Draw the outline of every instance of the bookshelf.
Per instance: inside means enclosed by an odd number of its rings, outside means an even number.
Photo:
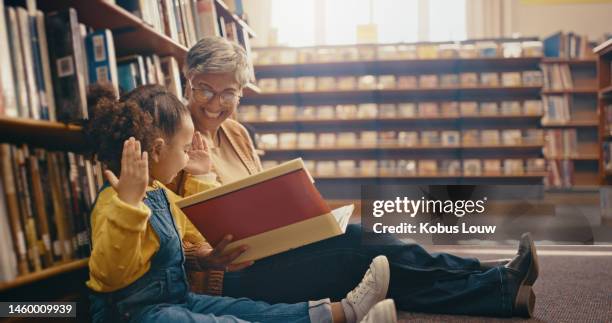
[[[526,81],[527,72],[540,73],[541,53],[516,57],[503,57],[500,51],[496,55],[463,57],[458,55],[431,57],[421,57],[416,54],[409,58],[390,57],[382,53],[382,46],[412,47],[417,54],[421,46],[439,48],[440,44],[420,44],[329,46],[296,48],[276,47],[255,49],[256,64],[255,69],[261,93],[243,98],[238,119],[253,128],[261,140],[259,148],[265,151],[263,166],[301,156],[306,162],[325,163],[338,161],[335,171],[318,171],[316,166],[311,170],[319,184],[319,188],[328,200],[359,199],[358,184],[393,183],[413,184],[424,183],[518,183],[541,184],[546,174],[544,169],[527,171],[527,167],[520,172],[486,171],[467,171],[453,161],[497,159],[502,163],[506,159],[518,159],[526,165],[528,159],[542,158],[543,140],[508,142],[465,142],[464,131],[498,131],[503,139],[505,130],[518,129],[524,133],[529,129],[541,129],[541,111],[523,111],[525,101],[539,101],[542,89],[541,83]],[[407,143],[399,141],[400,132],[418,132],[418,137],[422,138],[432,131],[447,132],[459,131],[458,141],[450,144],[436,143]],[[282,144],[282,135],[312,135],[318,143],[326,133],[337,133],[337,137],[354,134],[362,139],[323,145],[310,143],[305,147],[299,143]],[[378,105],[372,115],[340,115],[340,105],[360,106],[369,104]],[[385,170],[383,164],[404,165],[406,159],[413,168],[421,164],[440,170],[431,172],[391,170]],[[482,103],[491,101],[496,105],[494,113],[466,113],[460,105],[473,103],[482,110]],[[339,165],[343,161],[348,165],[376,162],[380,165],[361,174],[360,166],[351,171]],[[437,113],[425,114],[419,112],[421,102],[433,103],[439,109]],[[504,101],[520,102],[519,111],[508,112],[501,107]],[[379,143],[363,142],[363,132],[377,132]],[[415,112],[402,115],[399,111],[402,103],[415,103]],[[394,105],[397,112],[388,117],[382,113],[382,105]],[[264,107],[276,106],[280,112],[275,115],[263,115]],[[278,143],[267,143],[263,138],[270,134],[278,136]],[[442,169],[445,159],[450,161],[454,171],[448,173]],[[293,106],[295,111],[291,116],[283,115],[283,106]],[[373,76],[375,82],[361,86],[364,76]],[[522,79],[517,82],[505,82],[515,74]],[[475,74],[476,82],[463,81],[473,76],[468,74]],[[456,105],[451,109],[442,107],[449,102]],[[435,84],[427,83],[425,79],[433,77]],[[309,78],[318,84],[305,85]],[[321,81],[333,86],[320,87]],[[393,138],[384,140],[383,133]],[[484,81],[493,74],[493,81]],[[498,49],[506,45],[497,42]],[[240,111],[258,111],[246,114]],[[342,82],[355,85],[342,86]],[[473,44],[477,41],[459,44]]]
[[[0,292],[8,291],[9,290],[32,283],[36,282],[61,274],[67,273],[87,267],[88,263],[88,259],[81,259],[77,260],[58,265],[36,272],[25,275],[20,276],[14,280],[7,282],[0,282]]]
[[[167,35],[157,31],[138,17],[116,4],[103,0],[90,0],[86,1],[72,0],[60,0],[56,1],[47,1],[39,2],[38,7],[46,12],[71,7],[76,9],[80,22],[95,29],[111,29],[113,33],[117,56],[123,56],[138,53],[154,53],[160,56],[171,56],[177,59],[181,67],[189,49]],[[214,0],[217,13],[225,18],[233,21],[247,32],[250,37],[256,37],[255,33],[246,22],[230,11],[227,5],[221,0]],[[247,94],[259,94],[259,88],[250,82],[243,91]]]
[[[587,187],[597,185],[599,173],[598,131],[599,127],[599,120],[597,108],[597,85],[596,60],[588,57],[570,58],[551,58],[547,57],[542,60],[542,68],[548,79],[542,92],[545,114],[542,120],[542,126],[546,131],[547,144],[545,148],[545,156],[549,165],[548,184],[549,189],[555,189],[577,187]]]
[[[598,93],[598,109],[600,126],[599,129],[599,152],[600,156],[599,167],[599,185],[610,185],[612,182],[612,175],[610,161],[610,153],[612,149],[609,144],[612,138],[610,129],[610,115],[612,108],[612,42],[612,38],[593,49],[597,56],[597,71],[598,77],[597,81]]]
[[[71,7],[75,9],[79,22],[93,29],[108,29],[112,31],[114,45],[117,56],[140,54],[144,55],[155,54],[159,56],[172,56],[181,67],[189,47],[157,30],[143,20],[113,2],[101,0],[80,1],[76,0],[59,0],[57,1],[34,1],[36,8],[45,14],[54,11]],[[65,260],[57,260],[39,270],[30,268],[26,274],[19,275],[13,279],[0,281],[0,290],[4,300],[29,300],[33,292],[37,292],[41,288],[55,291],[43,297],[48,300],[67,299],[85,299],[88,258],[82,257]],[[30,147],[63,152],[87,153],[89,150],[80,126],[76,124],[5,116],[0,108],[0,144],[8,143],[17,145],[26,144]],[[221,0],[212,0],[219,16],[224,18],[226,22],[230,21],[235,23],[239,32],[238,38],[245,47],[244,38],[255,37],[255,33],[245,21],[230,11],[227,5]],[[249,83],[244,90],[245,94],[254,94],[259,92],[259,88],[253,83]],[[4,5],[25,5],[22,0]],[[63,218],[68,218],[70,214],[60,214]],[[27,261],[31,261],[28,256]],[[66,279],[71,283],[66,283]]]

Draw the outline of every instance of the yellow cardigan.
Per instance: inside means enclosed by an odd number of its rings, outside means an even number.
[[[159,249],[159,239],[149,222],[150,210],[142,201],[138,207],[127,204],[119,199],[116,192],[111,186],[101,191],[91,215],[91,221],[93,250],[89,260],[89,266],[90,278],[86,285],[96,292],[111,292],[127,286],[141,277],[149,270],[151,258]],[[152,186],[147,189],[161,188],[166,191],[178,231],[182,240],[195,245],[201,245],[207,243],[204,238],[174,202],[181,198],[156,180]],[[215,184],[202,182],[188,175],[184,185],[187,196],[209,188]]]

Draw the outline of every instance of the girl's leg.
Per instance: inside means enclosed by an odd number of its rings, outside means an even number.
[[[292,304],[270,304],[259,301],[255,301],[245,298],[216,297],[205,295],[190,294],[187,300],[186,309],[191,312],[196,313],[204,313],[216,316],[233,316],[245,321],[278,323],[291,322],[301,323],[312,322],[319,322],[332,323],[331,303],[328,298],[318,301],[304,302]]]

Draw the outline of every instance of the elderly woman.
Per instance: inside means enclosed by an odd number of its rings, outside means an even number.
[[[214,249],[207,246],[193,246],[189,252],[202,268],[209,269],[207,287],[209,292],[236,297],[244,297],[271,302],[293,302],[324,297],[341,298],[357,283],[373,258],[380,254],[388,256],[391,268],[390,296],[401,310],[455,314],[503,316],[531,316],[535,300],[531,287],[536,280],[538,271],[537,257],[533,242],[528,234],[522,237],[517,255],[511,260],[483,262],[473,258],[463,258],[443,253],[431,254],[417,244],[407,244],[385,235],[377,235],[381,244],[361,246],[361,225],[350,225],[345,234],[251,263],[230,265],[245,249],[239,248],[226,255],[223,250],[230,240],[230,235]],[[250,65],[244,50],[238,45],[221,38],[204,38],[189,50],[184,68],[184,75],[187,81],[186,95],[195,127],[204,138],[204,145],[195,143],[191,156],[194,174],[183,174],[177,185],[179,193],[187,195],[206,189],[189,178],[194,176],[213,185],[227,183],[260,172],[262,168],[248,133],[242,125],[230,118],[236,110],[244,87],[248,79]]]

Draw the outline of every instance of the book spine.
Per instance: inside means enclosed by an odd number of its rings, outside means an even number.
[[[49,170],[50,181],[52,188],[51,192],[54,212],[54,218],[57,228],[57,241],[54,245],[54,252],[61,257],[63,261],[71,260],[72,256],[71,241],[69,235],[69,229],[66,218],[67,213],[63,199],[63,193],[61,183],[62,179],[60,176],[58,153],[49,153],[49,165],[48,163]]]
[[[47,87],[45,83],[45,79],[43,69],[43,64],[41,54],[40,38],[38,33],[37,20],[36,15],[28,16],[28,20],[30,28],[32,59],[34,63],[33,65],[38,97],[39,101],[40,119],[46,120],[50,120],[50,113],[47,98]]]
[[[87,234],[83,220],[83,199],[80,188],[79,171],[76,157],[74,153],[68,151],[69,181],[68,185],[70,190],[72,209],[73,219],[75,226],[76,243],[79,257],[86,257],[89,249],[86,236]]]
[[[177,34],[179,43],[183,44],[181,45],[187,46],[187,40],[184,28],[184,23],[182,17],[180,5],[180,0],[172,0],[173,2],[174,11],[176,23]]]
[[[28,165],[30,183],[31,187],[31,194],[33,198],[37,228],[42,243],[39,243],[44,267],[46,268],[52,266],[53,262],[53,256],[51,246],[51,240],[49,228],[48,217],[46,210],[46,204],[43,191],[43,187],[41,179],[41,173],[39,168],[38,159],[35,154],[30,154],[27,161]]]
[[[114,50],[112,34],[109,30],[105,29],[97,32],[92,33],[86,36],[85,43],[85,47],[89,66],[88,70],[90,83],[107,83],[112,84],[118,94],[118,82],[116,62]]]
[[[17,17],[19,33],[21,38],[21,42],[23,57],[25,72],[25,78],[27,86],[27,92],[29,108],[29,117],[35,119],[41,119],[41,112],[39,99],[39,93],[37,87],[34,69],[35,62],[33,57],[32,38],[30,34],[30,18],[25,8],[17,7]]]
[[[58,231],[58,227],[55,220],[53,198],[53,194],[52,192],[54,188],[52,185],[49,170],[49,165],[50,161],[49,157],[50,153],[41,149],[37,149],[36,154],[38,158],[38,167],[40,174],[40,179],[42,191],[42,196],[44,200],[44,205],[47,217],[46,220],[48,227],[50,245],[49,248],[54,262],[62,260],[61,249],[56,249],[59,245]]]
[[[67,245],[63,246],[68,250],[72,257],[80,257],[76,234],[78,231],[74,220],[76,216],[73,210],[73,197],[71,193],[69,180],[65,180],[70,178],[69,168],[66,153],[58,153],[59,168],[59,174],[62,197],[62,201],[64,205],[65,214],[64,216],[68,235],[67,238]]]
[[[0,281],[10,281],[16,278],[18,273],[17,256],[16,258],[15,248],[10,230],[8,209],[5,197],[5,185],[2,177],[0,177]]]
[[[11,146],[7,144],[0,144],[0,160],[2,176],[5,184],[5,190],[7,205],[11,226],[11,232],[15,243],[15,247],[18,263],[18,271],[21,276],[29,272],[28,261],[28,256],[24,228],[21,221],[20,214],[20,210],[16,185],[15,173],[13,168],[14,160]]]
[[[27,95],[28,91],[24,65],[23,55],[21,43],[21,37],[19,33],[16,10],[10,6],[7,11],[8,13],[8,25],[10,32],[10,46],[12,50],[12,65],[14,68],[14,76],[16,87],[18,114],[19,117],[28,118],[30,117],[30,109]]]
[[[45,29],[44,14],[38,10],[36,13],[36,23],[40,46],[39,46],[42,65],[42,69],[44,80],[45,87],[46,101],[48,108],[49,120],[53,121],[57,121],[56,114],[55,99],[53,95],[52,82],[51,70],[48,53],[48,46]]]
[[[80,62],[82,53],[80,44],[81,38],[75,10],[71,8],[63,11],[48,13],[45,23],[52,71],[55,98],[57,99],[56,106],[57,120],[65,122],[76,121],[87,117],[87,111],[85,95],[85,85],[84,74]]]
[[[5,115],[11,117],[18,117],[18,106],[16,100],[15,83],[13,67],[11,60],[11,52],[9,42],[9,36],[4,5],[4,1],[0,1],[0,44],[8,44],[5,46],[0,46],[0,66],[3,66],[0,70],[0,92],[2,95],[2,101],[0,103],[3,107],[2,111],[0,111],[0,115]]]
[[[17,190],[20,202],[21,216],[22,222],[25,228],[26,240],[28,247],[28,253],[30,264],[33,267],[34,271],[38,271],[42,270],[42,265],[40,257],[40,246],[37,237],[35,220],[34,219],[32,207],[32,202],[28,187],[27,172],[25,153],[22,148],[16,148],[14,152],[16,176]]]

